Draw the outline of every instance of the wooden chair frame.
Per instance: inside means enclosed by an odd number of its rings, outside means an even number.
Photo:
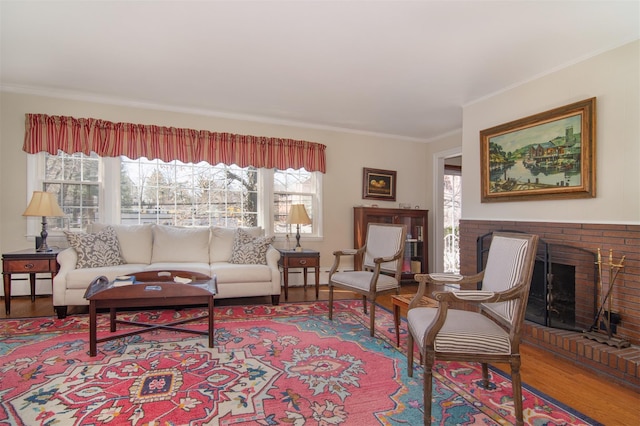
[[[371,303],[370,316],[370,335],[374,337],[375,321],[375,300],[378,295],[393,293],[399,294],[400,285],[402,270],[402,259],[404,254],[407,230],[406,225],[391,224],[369,223],[367,231],[367,239],[364,246],[357,249],[340,250],[333,253],[334,257],[334,262],[329,274],[329,320],[333,319],[334,286],[340,288],[357,293],[362,295],[364,313],[367,314],[367,301]],[[368,288],[364,291],[353,287],[343,285],[333,281],[333,277],[337,272],[343,257],[348,256],[365,256],[369,239],[369,233],[372,226],[382,226],[402,228],[399,248],[393,255],[384,257],[373,258],[374,268],[367,266],[364,261],[362,269],[372,273],[370,277]],[[381,273],[385,273],[392,274],[398,284],[395,288],[386,290],[378,290],[377,287],[378,280]],[[384,269],[383,265],[388,262],[392,262],[396,261],[397,265],[394,271]]]
[[[494,237],[499,236],[527,240],[526,254],[520,266],[523,270],[517,283],[506,291],[493,293],[483,296],[481,291],[475,291],[477,283],[483,280],[485,271],[469,276],[456,276],[449,280],[443,275],[435,274],[435,278],[428,274],[418,274],[414,277],[419,283],[418,291],[410,303],[408,309],[417,308],[420,300],[425,294],[428,285],[458,283],[461,289],[474,288],[466,296],[464,291],[455,292],[447,291],[437,291],[431,296],[439,302],[435,319],[428,327],[423,338],[423,345],[419,348],[424,370],[424,425],[431,424],[432,382],[433,377],[432,369],[436,360],[472,362],[480,362],[482,366],[483,384],[486,388],[489,384],[488,371],[488,363],[510,363],[515,414],[517,426],[523,424],[521,381],[520,370],[521,360],[519,349],[527,302],[538,244],[538,236],[518,233],[495,232]],[[511,354],[489,354],[446,352],[436,352],[434,346],[437,335],[445,323],[450,303],[460,303],[466,306],[476,306],[480,313],[489,317],[508,331],[511,348]],[[513,320],[509,323],[499,316],[484,308],[483,304],[510,301],[511,299],[516,303]],[[407,357],[409,378],[413,376],[414,337],[410,331],[408,335]]]

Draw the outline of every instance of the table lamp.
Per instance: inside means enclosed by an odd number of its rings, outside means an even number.
[[[40,245],[36,251],[41,252],[51,251],[51,249],[47,246],[46,239],[48,235],[47,230],[47,217],[60,217],[64,216],[64,213],[58,204],[56,198],[56,194],[42,191],[34,191],[30,202],[27,208],[23,214],[23,216],[38,216],[42,217],[42,227],[41,236],[42,240]]]
[[[297,228],[296,239],[297,243],[294,251],[302,251],[302,248],[300,244],[300,225],[307,225],[312,223],[309,217],[303,204],[295,204],[291,206],[291,207],[287,221],[287,223],[292,224],[296,224]]]

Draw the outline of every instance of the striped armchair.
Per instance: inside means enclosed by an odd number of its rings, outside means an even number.
[[[405,225],[369,223],[365,245],[358,249],[343,250],[334,252],[334,263],[329,274],[329,319],[333,320],[333,309],[334,287],[354,292],[362,295],[364,312],[367,313],[367,301],[371,302],[370,317],[370,335],[374,337],[375,311],[375,301],[378,294],[399,293],[403,258],[407,229]],[[338,271],[342,257],[363,255],[363,271]]]
[[[511,365],[512,383],[516,424],[523,425],[519,346],[539,236],[515,233],[494,232],[485,270],[472,276],[437,274],[425,274],[415,275],[419,285],[418,291],[409,306],[407,317],[408,329],[408,376],[413,377],[413,363],[414,341],[418,344],[424,367],[424,425],[431,424],[432,370],[435,360],[478,362],[482,364],[483,386],[489,387],[488,363],[505,362]],[[481,280],[483,288],[476,290],[435,291],[432,296],[439,302],[438,308],[417,307],[428,286],[432,289],[439,284],[459,284],[461,289],[471,284],[475,287]],[[450,309],[448,304],[456,302],[478,308],[474,310]]]

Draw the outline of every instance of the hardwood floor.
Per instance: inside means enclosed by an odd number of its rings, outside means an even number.
[[[615,384],[611,383],[595,374],[572,363],[534,347],[521,344],[522,365],[521,372],[524,383],[606,425],[640,425],[640,394]],[[51,296],[39,296],[33,304],[28,296],[12,297],[11,306],[11,318],[42,316],[54,316]],[[310,301],[315,299],[315,293],[310,287],[306,292],[301,288],[289,288],[289,302]],[[269,298],[216,300],[217,305],[270,303]],[[379,304],[391,311],[391,300],[389,296],[379,298]],[[355,294],[349,292],[337,291],[336,298],[345,299],[354,298]],[[70,307],[69,315],[88,312],[87,307]],[[328,300],[327,286],[320,286],[320,300]],[[411,293],[415,291],[415,286],[403,284],[402,293]],[[510,369],[505,365],[496,365],[507,373]],[[0,318],[6,318],[5,309],[0,309]],[[284,295],[280,299],[283,303]]]

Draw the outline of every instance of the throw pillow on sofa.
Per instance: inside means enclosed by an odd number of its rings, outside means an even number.
[[[87,232],[95,233],[104,229],[108,226],[112,226],[116,233],[119,242],[122,257],[125,263],[130,264],[151,264],[153,235],[152,232],[152,224],[131,224],[131,225],[92,223],[87,226]]]
[[[78,259],[75,267],[79,269],[112,266],[125,264],[121,254],[119,242],[114,227],[108,226],[98,233],[76,233],[65,231],[64,232],[71,247],[76,251]]]
[[[236,232],[234,239],[233,251],[229,262],[233,264],[266,264],[266,254],[269,247],[274,240],[274,237],[255,237],[242,229],[238,228]]]
[[[210,257],[210,263],[221,262],[229,262],[233,253],[233,249],[236,232],[237,229],[241,229],[255,237],[263,236],[264,233],[262,227],[236,227],[232,228],[228,227],[211,226],[211,238],[209,251]]]

